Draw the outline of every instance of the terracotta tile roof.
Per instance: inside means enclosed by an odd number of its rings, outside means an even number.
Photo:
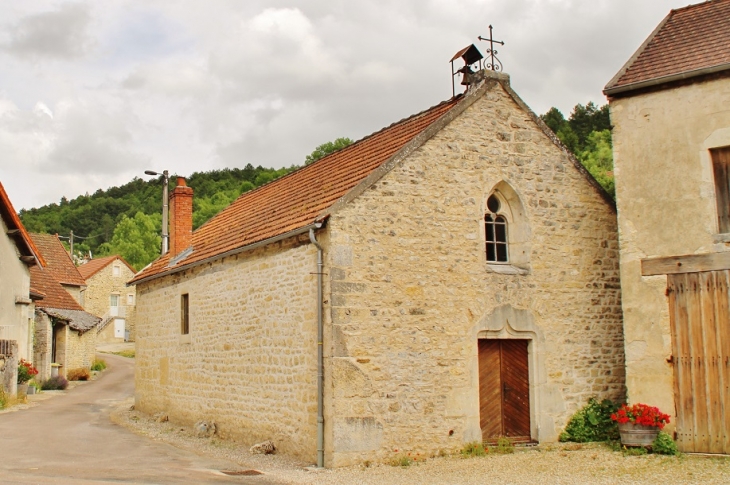
[[[37,300],[42,299],[47,295],[41,291],[31,286],[29,290],[30,296],[32,300]]]
[[[460,97],[456,97],[389,126],[317,161],[255,190],[243,194],[229,206],[195,231],[192,236],[193,252],[176,266],[182,267],[240,248],[303,228],[312,223],[326,212],[331,206],[433,123],[459,103]],[[137,274],[130,283],[154,276],[167,270],[172,256],[168,253]]]
[[[13,238],[15,243],[19,250],[21,255],[26,256],[34,256],[41,265],[46,265],[39,251],[20,220],[1,182],[0,184],[0,214],[9,230],[19,230],[18,236]]]
[[[81,306],[62,285],[62,283],[80,286],[85,284],[57,236],[42,234],[31,234],[31,237],[44,254],[48,265],[44,268],[37,266],[30,267],[31,287],[34,292],[41,294],[43,298],[35,302],[36,309],[68,323],[69,327],[82,333],[87,331],[101,322],[100,318],[86,312]],[[81,284],[77,284],[80,280]]]
[[[31,238],[34,242],[46,260],[46,271],[50,272],[55,280],[62,284],[77,286],[85,286],[85,282],[57,235],[32,233]]]
[[[73,310],[84,310],[81,306],[63,287],[54,277],[53,272],[47,268],[43,269],[37,266],[30,267],[31,286],[35,291],[44,294],[43,300],[36,301],[36,307],[41,308],[51,308]]]
[[[609,83],[604,90],[608,95],[613,90],[635,84],[677,75],[684,75],[689,78],[692,72],[713,68],[721,69],[723,65],[730,63],[730,0],[713,0],[670,11],[669,14],[613,79]]]
[[[115,260],[119,260],[124,264],[135,274],[135,269],[119,255],[113,255],[105,257],[93,259],[77,267],[78,272],[79,272],[84,280],[88,280],[92,276]]]

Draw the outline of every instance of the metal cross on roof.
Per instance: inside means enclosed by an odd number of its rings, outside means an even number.
[[[486,51],[487,55],[491,57],[491,62],[486,64],[485,67],[486,69],[490,69],[494,71],[499,71],[504,70],[501,61],[495,56],[499,52],[494,48],[494,44],[504,45],[504,41],[498,41],[493,39],[493,35],[492,33],[493,29],[492,25],[489,25],[489,30],[490,34],[489,38],[485,38],[481,36],[478,36],[478,40],[485,41],[489,41],[491,47]]]

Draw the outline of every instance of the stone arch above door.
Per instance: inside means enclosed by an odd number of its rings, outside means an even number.
[[[530,391],[530,403],[531,433],[533,438],[539,441],[544,439],[553,440],[555,432],[553,421],[544,411],[544,395],[547,390],[545,371],[545,337],[542,331],[535,323],[532,313],[528,310],[514,308],[510,305],[503,305],[495,308],[481,319],[476,326],[476,339],[517,339],[529,341],[528,353]]]
[[[502,338],[506,339],[510,338],[535,340],[537,344],[543,344],[545,340],[544,336],[535,323],[531,312],[523,309],[517,309],[509,305],[503,305],[495,308],[490,314],[483,317],[477,325],[477,338]]]

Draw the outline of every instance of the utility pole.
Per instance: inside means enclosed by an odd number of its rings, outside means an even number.
[[[168,217],[168,206],[169,202],[168,199],[169,173],[167,169],[160,173],[151,170],[147,170],[143,173],[154,176],[162,175],[163,181],[163,185],[162,206],[163,210],[162,215],[162,235],[161,256],[167,253],[169,249]]]
[[[74,257],[73,255],[74,239],[74,235],[73,230],[70,230],[70,234],[69,238],[70,244],[70,253],[72,261],[73,261]]]

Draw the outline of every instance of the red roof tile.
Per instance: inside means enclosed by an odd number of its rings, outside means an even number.
[[[38,248],[46,261],[46,271],[51,273],[54,280],[62,284],[77,286],[85,286],[85,282],[57,235],[31,233],[31,238]]]
[[[1,182],[0,184],[0,214],[9,230],[19,230],[19,236],[13,239],[21,254],[25,256],[34,256],[41,265],[46,265],[39,251],[20,220]]]
[[[608,95],[613,90],[657,79],[718,67],[730,63],[730,0],[713,0],[670,11],[669,14],[613,79],[609,83],[604,90]]]
[[[61,285],[54,277],[53,272],[47,268],[43,269],[37,266],[30,267],[31,286],[35,291],[44,294],[43,300],[36,301],[36,307],[43,308],[54,308],[72,310],[84,310],[81,306]]]
[[[73,264],[69,255],[56,235],[40,234],[33,233],[29,235],[43,255],[46,262],[45,268],[34,266],[30,268],[31,286],[34,290],[45,295],[43,299],[36,302],[36,306],[42,308],[46,307],[73,310],[84,310],[60,283],[81,286],[86,285]]]
[[[32,238],[43,253],[48,265],[44,268],[37,266],[30,267],[31,287],[37,296],[42,296],[41,300],[36,300],[35,305],[37,309],[53,317],[66,322],[69,327],[82,333],[87,331],[96,326],[102,319],[87,312],[83,308],[61,284],[83,286],[85,283],[73,264],[69,255],[56,235],[36,234],[30,234]]]
[[[93,259],[76,268],[82,277],[86,280],[111,263],[116,260],[120,261],[124,264],[135,274],[134,268],[119,255],[114,255],[105,257]]]
[[[229,206],[195,231],[192,236],[193,252],[177,265],[183,267],[240,248],[303,228],[312,223],[342,197],[434,122],[458,104],[461,98],[457,97],[393,124],[351,145],[255,190],[243,194]],[[137,274],[131,283],[154,276],[167,270],[172,256],[168,253]]]

